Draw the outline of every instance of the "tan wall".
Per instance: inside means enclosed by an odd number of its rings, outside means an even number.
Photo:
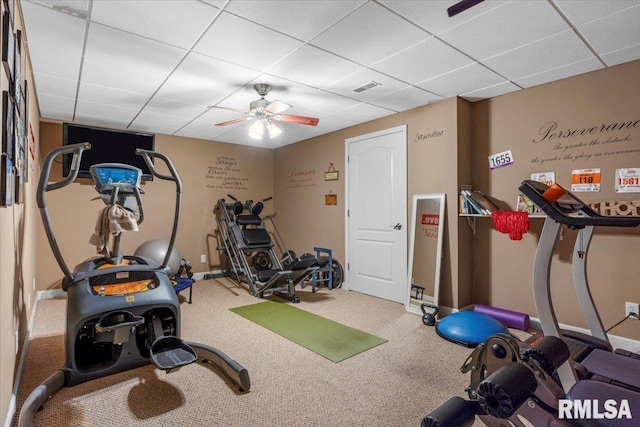
[[[457,118],[458,100],[453,98],[432,104],[277,149],[276,160],[275,184],[277,213],[277,224],[288,245],[299,253],[311,250],[314,245],[325,245],[333,250],[336,257],[344,264],[345,231],[345,175],[344,152],[346,139],[402,125],[407,125],[408,144],[407,151],[408,188],[407,207],[408,215],[405,225],[408,234],[412,194],[446,193],[449,218],[454,218],[445,224],[445,234],[448,238],[444,245],[445,259],[443,266],[441,288],[443,305],[456,306],[458,297],[457,280],[458,251],[457,236],[458,229],[457,210],[458,178],[458,137]],[[340,181],[324,181],[324,172],[328,170],[330,162],[340,174]],[[324,206],[325,196],[331,192],[338,195],[338,206]],[[471,295],[471,284],[463,291]],[[291,176],[292,172],[302,172],[297,176]]]
[[[263,198],[273,193],[273,150],[157,134],[155,139],[156,149],[171,159],[182,182],[182,207],[176,244],[181,256],[191,261],[194,272],[200,272],[221,269],[216,238],[217,227],[213,211],[218,198],[227,198],[228,192],[241,200]],[[95,256],[96,249],[88,243],[96,222],[98,211],[104,207],[102,200],[91,200],[98,196],[89,180],[79,180],[68,187],[47,194],[48,207],[56,236],[65,260],[71,269],[82,260]],[[175,186],[172,182],[156,179],[143,185],[143,200],[145,211],[145,219],[138,232],[127,233],[122,239],[122,248],[125,254],[134,252],[141,243],[151,239],[169,239],[172,225],[175,196]],[[47,244],[38,247],[38,289],[58,288],[62,274]],[[42,151],[47,152],[62,144],[62,123],[42,122],[41,127]],[[52,179],[60,179],[60,165],[54,165]],[[41,223],[38,228],[41,238],[46,239]],[[207,254],[207,263],[200,263],[201,254]],[[264,213],[270,213],[272,208],[268,203]],[[161,160],[156,160],[156,165],[162,165]],[[158,166],[161,172],[165,170]]]
[[[515,209],[518,184],[535,172],[555,172],[557,182],[568,189],[571,184],[570,178],[572,169],[600,168],[602,172],[602,187],[599,193],[576,193],[584,201],[640,200],[640,194],[616,194],[614,190],[614,173],[616,168],[640,167],[640,60],[521,91],[474,104],[473,165],[475,186]],[[536,315],[531,288],[533,258],[543,219],[531,219],[532,231],[519,242],[493,231],[490,218],[477,221],[478,231],[473,241],[475,289],[477,301]],[[606,328],[624,318],[624,301],[640,302],[640,264],[636,261],[640,249],[640,230],[597,229],[588,254],[588,274],[593,296]],[[565,229],[564,240],[559,242],[553,260],[551,277],[552,289],[558,321],[575,326],[586,327],[572,287],[571,255],[576,233]],[[557,131],[562,131],[596,127],[593,134],[542,140],[544,125],[550,122],[557,122]],[[515,165],[489,171],[487,155],[512,149]],[[640,339],[640,323],[629,319],[611,333],[635,339]],[[601,125],[634,122],[636,126],[600,133]]]
[[[34,306],[35,296],[33,285],[36,279],[36,245],[35,225],[38,219],[34,196],[37,177],[39,173],[39,153],[38,140],[40,115],[34,88],[31,66],[28,55],[28,47],[23,44],[23,55],[25,55],[28,96],[28,111],[27,140],[30,151],[27,155],[28,159],[28,182],[24,184],[24,203],[15,203],[11,206],[0,208],[0,386],[0,413],[3,421],[9,410],[12,398],[13,386],[19,358],[24,348],[23,344],[27,333],[28,323]],[[14,3],[12,9],[14,30],[23,30],[22,17],[19,2]],[[0,68],[0,86],[3,91],[9,91],[9,84],[4,71]],[[15,350],[16,338],[20,347]],[[1,10],[6,10],[4,1]]]

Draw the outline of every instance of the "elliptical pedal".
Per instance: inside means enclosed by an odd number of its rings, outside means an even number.
[[[150,351],[150,358],[153,364],[159,369],[169,372],[176,370],[183,366],[193,363],[197,360],[197,356],[195,350],[181,339],[174,336],[162,336],[155,340],[152,345]]]

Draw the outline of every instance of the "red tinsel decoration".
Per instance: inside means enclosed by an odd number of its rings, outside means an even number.
[[[510,240],[522,240],[522,235],[529,230],[529,217],[527,212],[507,211],[496,210],[491,215],[494,226],[496,230],[502,233],[509,234]]]

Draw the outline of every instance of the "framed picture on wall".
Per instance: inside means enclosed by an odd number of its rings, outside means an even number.
[[[26,135],[23,118],[21,116],[17,104],[14,107],[14,137],[15,141],[14,148],[14,156],[13,163],[15,171],[15,179],[14,183],[16,190],[14,201],[16,203],[21,203],[23,199],[22,194],[23,194],[22,187],[24,183],[24,172],[26,169],[25,165],[26,159]]]
[[[4,8],[4,10],[9,12],[10,16],[13,16],[13,0],[3,0]]]
[[[13,80],[14,97],[15,103],[19,111],[20,118],[22,117],[24,112],[23,94],[24,64],[24,55],[22,55],[22,33],[20,30],[16,30],[14,48],[15,46],[13,70],[14,82]]]
[[[29,151],[31,150],[29,138],[29,127],[28,92],[27,81],[25,78],[24,85],[24,97],[23,104],[24,112],[22,120],[23,121],[24,137],[24,148],[25,152],[24,159],[23,176],[24,182],[28,182],[29,158]]]
[[[7,158],[3,153],[0,157],[0,206],[11,206],[13,202],[12,198],[13,194],[12,188],[13,162]]]
[[[2,17],[2,63],[9,81],[9,86],[11,87],[13,80],[13,69],[15,49],[15,41],[11,16],[9,12],[5,11]]]
[[[2,91],[2,110],[3,114],[2,121],[2,153],[6,155],[9,159],[13,161],[14,155],[14,112],[13,100],[8,91]]]

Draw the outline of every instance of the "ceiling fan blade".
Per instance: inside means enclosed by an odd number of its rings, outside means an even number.
[[[273,115],[273,119],[285,122],[314,126],[318,125],[319,119],[317,118],[309,117],[293,115]]]
[[[252,117],[244,117],[246,118],[242,118],[234,119],[232,120],[219,123],[216,124],[216,126],[225,126],[234,124],[246,121],[252,119]]]
[[[265,108],[265,111],[271,114],[278,114],[290,108],[292,108],[292,106],[288,104],[278,100],[276,100],[272,102]]]
[[[207,108],[211,109],[213,108],[217,109],[221,109],[229,111],[233,111],[239,113],[247,115],[251,115],[252,113],[247,111],[229,108],[225,107],[215,106],[208,106]]]

